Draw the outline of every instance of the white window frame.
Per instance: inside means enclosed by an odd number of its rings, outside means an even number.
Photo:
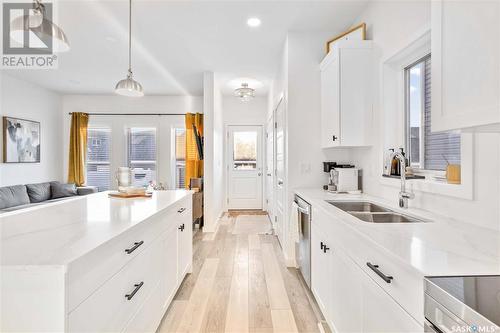
[[[429,26],[425,26],[407,41],[404,47],[382,60],[381,64],[382,78],[382,103],[383,117],[382,122],[385,127],[382,132],[388,134],[382,140],[382,150],[378,169],[380,185],[394,187],[400,187],[400,179],[382,177],[386,153],[389,148],[406,147],[406,109],[405,92],[406,86],[404,69],[431,53],[431,32]],[[407,186],[414,192],[425,192],[471,200],[474,198],[473,189],[474,133],[461,133],[461,184],[457,185],[434,181],[432,175],[444,175],[444,171],[418,169],[415,173],[425,176],[425,179],[408,181]]]

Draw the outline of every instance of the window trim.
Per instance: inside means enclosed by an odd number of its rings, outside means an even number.
[[[401,117],[401,111],[405,106],[405,81],[403,70],[409,64],[419,60],[431,52],[431,34],[430,25],[425,25],[414,35],[409,38],[404,45],[389,56],[382,59],[381,63],[383,96],[382,101],[382,118],[383,129],[392,128],[400,128],[395,137],[385,136],[382,139],[378,166],[375,167],[381,185],[396,188],[400,187],[400,179],[383,177],[384,160],[386,149],[397,146],[404,146],[406,141],[406,121],[405,116]],[[428,193],[470,200],[474,199],[473,183],[474,179],[474,156],[475,134],[461,132],[461,185],[451,184],[435,181],[430,176],[437,173],[442,173],[442,171],[422,170],[418,173],[425,175],[427,179],[407,181],[407,185],[411,191]]]

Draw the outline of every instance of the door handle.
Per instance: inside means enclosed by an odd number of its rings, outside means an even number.
[[[135,289],[129,294],[125,295],[126,299],[130,301],[135,295],[138,291],[144,284],[144,282],[139,282],[141,283],[137,284],[134,285]]]
[[[271,177],[272,175],[272,173],[267,173],[267,176]]]
[[[139,241],[141,242],[135,242],[133,247],[129,248],[130,249],[125,249],[125,251],[127,254],[131,254],[133,252],[145,242],[143,241]]]
[[[278,180],[277,184],[280,186],[283,185],[283,181],[282,180]]]
[[[259,176],[261,176],[263,174],[259,172],[258,175]]]
[[[379,270],[379,265],[375,265],[369,262],[367,262],[367,266],[371,269],[380,277],[387,283],[392,283],[390,282],[394,279],[393,278],[392,276],[388,276],[383,273]]]
[[[178,213],[182,213],[187,209],[183,207],[184,208],[181,208],[177,211]]]
[[[185,225],[183,224],[179,226],[178,228],[182,233],[184,231]]]

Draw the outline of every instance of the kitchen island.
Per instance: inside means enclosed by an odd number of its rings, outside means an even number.
[[[105,192],[4,214],[0,218],[1,241],[0,248],[0,284],[1,304],[0,331],[74,332],[127,331],[154,332],[182,280],[192,267],[192,192],[183,190],[153,192],[153,197],[128,199],[112,198]]]

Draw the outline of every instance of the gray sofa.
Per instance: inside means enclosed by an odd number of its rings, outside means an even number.
[[[55,181],[50,182],[22,185],[17,185],[4,187],[0,187],[0,213],[12,211],[56,201],[63,200],[76,196],[86,195],[97,192],[97,187],[88,186],[84,187],[78,187],[73,184],[65,184]]]

